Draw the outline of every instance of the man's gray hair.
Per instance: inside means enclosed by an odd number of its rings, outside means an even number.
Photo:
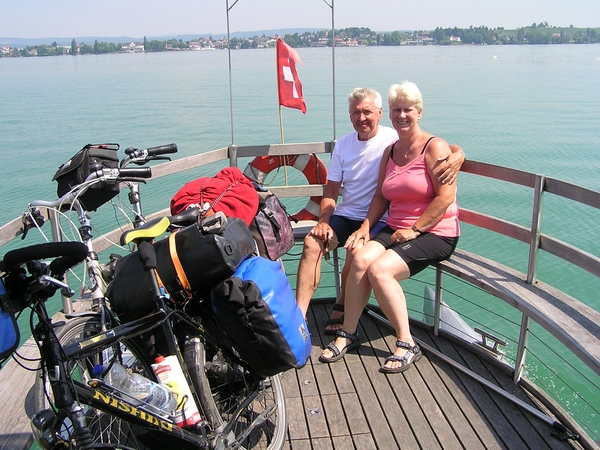
[[[354,101],[359,101],[369,96],[373,98],[376,108],[382,108],[382,98],[379,92],[374,89],[368,87],[364,88],[359,88],[354,89],[348,96],[348,102],[350,103]]]

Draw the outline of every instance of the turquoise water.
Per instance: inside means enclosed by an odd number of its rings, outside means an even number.
[[[371,85],[385,95],[390,84],[408,79],[417,83],[424,94],[423,128],[465,148],[467,158],[545,175],[600,191],[600,58],[600,45],[559,45],[551,46],[493,46],[353,48],[336,48],[336,137],[351,131],[346,108],[346,95],[356,86]],[[58,166],[87,143],[114,142],[139,148],[175,142],[182,157],[229,145],[232,141],[229,107],[228,62],[227,51],[196,52],[0,59],[0,149],[3,158],[0,166],[1,224],[19,216],[31,199],[54,199],[56,186],[51,179]],[[280,143],[274,50],[243,50],[232,52],[234,142],[239,145]],[[282,112],[286,143],[333,140],[331,49],[300,49],[304,65],[298,67],[308,108],[307,115],[285,107]],[[499,216],[526,226],[530,225],[532,193],[524,188],[504,185],[463,173],[459,182],[459,201],[461,206]],[[599,210],[575,205],[547,196],[544,201],[545,217],[543,231],[600,256]],[[539,277],[600,310],[599,279],[544,255],[540,260]],[[464,225],[460,246],[525,271],[527,260],[527,247]],[[157,180],[142,187],[145,211],[165,208],[178,186]],[[180,183],[206,173],[192,172],[180,176]]]
[[[409,79],[417,83],[424,94],[423,128],[462,146],[472,159],[546,175],[600,191],[600,108],[600,45],[557,45],[553,46],[493,46],[357,48],[336,48],[336,125],[337,137],[351,130],[344,98],[356,86],[371,85],[384,94],[391,83]],[[229,145],[232,141],[229,108],[228,60],[226,51],[33,58],[0,59],[0,97],[3,103],[0,118],[0,144],[3,158],[0,168],[1,224],[19,215],[29,200],[54,198],[55,186],[51,179],[57,167],[86,143],[116,142],[125,147],[142,147],[177,142],[181,157]],[[231,53],[233,89],[234,142],[239,145],[276,143],[280,141],[274,50],[239,50]],[[303,64],[299,69],[308,108],[306,116],[296,110],[284,108],[282,114],[286,142],[324,141],[333,139],[331,48],[302,49]],[[499,185],[463,173],[459,187],[459,202],[463,207],[495,214],[524,225],[530,224],[531,193],[523,188]],[[600,254],[600,235],[597,226],[600,214],[585,207],[567,206],[547,196],[545,210],[555,212],[553,219],[543,222],[543,230],[596,255]],[[526,249],[489,245],[489,238],[465,227],[461,246],[522,268],[526,261]],[[562,289],[599,307],[597,279],[574,283],[572,276],[561,271],[556,282]],[[165,208],[178,186],[166,186],[158,180],[143,187],[145,210]],[[200,174],[192,173],[181,176],[181,183]],[[555,277],[541,268],[540,277]]]

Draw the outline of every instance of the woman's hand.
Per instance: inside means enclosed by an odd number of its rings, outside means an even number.
[[[394,232],[391,236],[391,244],[396,244],[401,243],[417,238],[419,235],[419,233],[409,228],[407,229],[399,229]]]
[[[354,249],[359,243],[363,245],[370,240],[370,236],[368,228],[361,226],[358,230],[351,234],[344,245],[344,248],[349,249]]]

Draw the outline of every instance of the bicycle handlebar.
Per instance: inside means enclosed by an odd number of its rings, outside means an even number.
[[[10,251],[5,254],[3,261],[0,262],[0,270],[10,270],[22,264],[30,261],[51,258],[57,258],[49,264],[51,273],[56,274],[63,275],[67,270],[83,261],[88,256],[88,249],[85,244],[78,242],[51,242],[26,247]]]
[[[120,167],[124,167],[131,163],[142,165],[152,160],[157,160],[162,159],[171,160],[167,157],[161,157],[161,155],[176,153],[178,150],[176,143],[152,147],[145,149],[139,149],[131,147],[125,149],[126,157],[120,163]]]
[[[118,170],[118,178],[152,178],[152,171],[150,167],[142,167],[140,168],[130,168],[108,169],[109,170]],[[96,178],[100,178],[104,176],[103,171],[99,171],[95,173],[99,172],[103,175],[101,175]]]
[[[37,200],[30,202],[30,207],[37,207],[58,208],[70,204],[74,204],[74,200],[89,188],[90,185],[99,182],[115,183],[121,181],[130,181],[134,179],[152,178],[152,173],[151,168],[146,167],[140,168],[107,168],[91,172],[85,181],[58,199],[53,201]]]
[[[176,143],[166,145],[153,147],[147,149],[147,151],[150,156],[168,154],[177,153],[178,149]]]

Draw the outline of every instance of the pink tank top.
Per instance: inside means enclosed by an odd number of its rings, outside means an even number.
[[[428,145],[428,141],[420,155],[414,160],[404,166],[396,165],[391,156],[387,163],[385,177],[382,187],[382,191],[385,198],[390,201],[387,223],[393,229],[410,228],[427,208],[435,196],[435,191],[424,160],[424,155]],[[458,237],[460,233],[458,214],[458,205],[456,199],[449,205],[445,213],[437,223],[426,231],[444,237]]]

